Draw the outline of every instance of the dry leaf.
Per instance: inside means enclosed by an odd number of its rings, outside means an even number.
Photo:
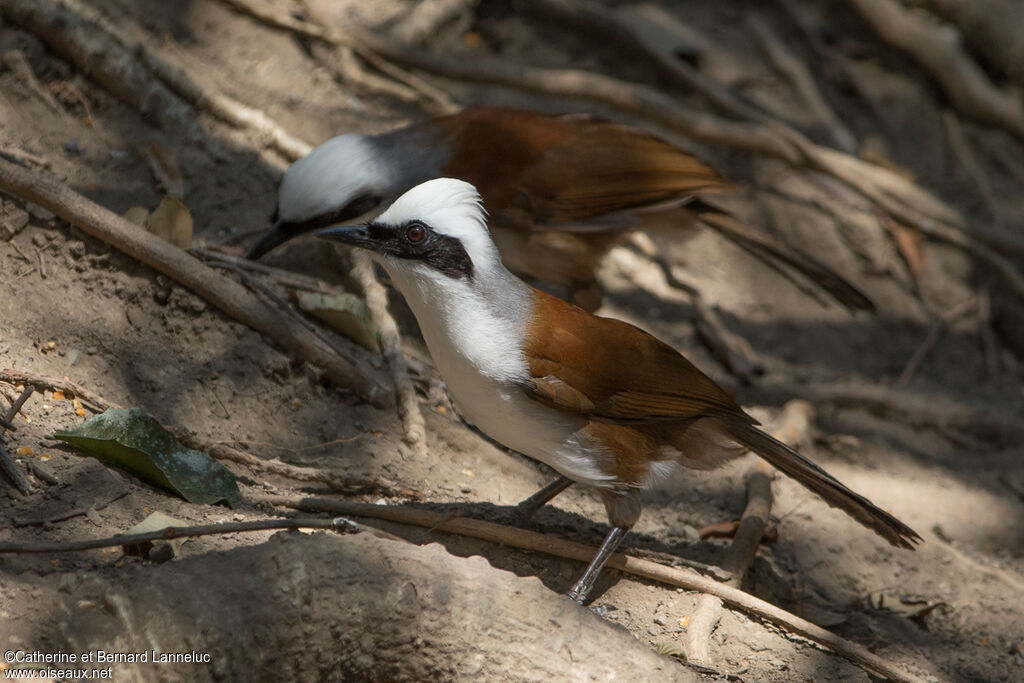
[[[375,353],[380,353],[379,332],[373,325],[370,312],[364,300],[356,295],[348,293],[326,294],[310,292],[297,292],[295,296],[299,307],[315,316],[365,348]]]
[[[187,249],[191,247],[193,230],[193,220],[189,210],[178,196],[169,195],[164,197],[160,204],[147,219],[146,226],[151,233],[182,249]]]

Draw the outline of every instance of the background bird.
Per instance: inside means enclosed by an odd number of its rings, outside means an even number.
[[[909,548],[921,538],[912,529],[848,488],[802,455],[758,429],[755,421],[718,386],[678,352],[642,330],[618,320],[599,317],[527,285],[505,268],[490,235],[478,192],[466,182],[442,177],[413,187],[371,224],[351,227],[335,227],[319,232],[319,236],[374,251],[413,311],[439,371],[462,414],[486,434],[507,447],[548,464],[567,479],[596,489],[605,505],[611,529],[594,560],[569,595],[582,603],[601,569],[641,513],[640,490],[680,465],[701,469],[715,468],[749,449],[897,547]],[[558,481],[530,499],[532,506],[544,502],[566,485]]]
[[[425,121],[379,135],[346,134],[325,142],[289,168],[281,183],[275,222],[247,254],[254,259],[294,236],[319,228],[354,220],[389,204],[415,185],[439,176],[459,178],[477,186],[491,214],[491,232],[504,261],[512,271],[565,288],[568,298],[591,311],[600,306],[601,294],[594,272],[606,252],[628,231],[693,227],[695,221],[709,226],[776,267],[780,263],[798,270],[849,309],[874,309],[869,298],[831,269],[793,246],[787,245],[699,199],[740,189],[692,155],[656,137],[635,128],[580,114],[554,116],[518,109],[478,108]]]

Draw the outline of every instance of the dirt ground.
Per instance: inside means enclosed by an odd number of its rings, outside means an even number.
[[[601,313],[641,325],[682,351],[768,424],[789,398],[811,397],[818,414],[804,453],[922,534],[917,552],[897,551],[786,478],[774,479],[776,541],[761,546],[743,588],[858,643],[926,680],[1024,681],[1024,444],[907,416],[934,406],[981,411],[1008,421],[1024,419],[1023,304],[985,267],[954,248],[926,241],[923,270],[913,279],[885,231],[852,218],[845,222],[793,196],[813,185],[808,174],[784,163],[671,136],[752,188],[734,203],[738,212],[801,245],[861,286],[878,304],[878,314],[853,314],[808,294],[736,246],[707,231],[654,236],[660,254],[753,347],[766,372],[745,387],[720,366],[697,338],[692,305],[635,246],[619,246],[603,264],[600,278],[608,294]],[[551,479],[550,470],[488,442],[453,415],[411,316],[398,295],[391,302],[416,367],[430,457],[411,456],[396,411],[368,407],[253,331],[210,308],[201,298],[40,209],[4,195],[0,209],[0,367],[71,379],[119,404],[143,408],[163,423],[269,458],[405,487],[436,507],[503,522],[511,506]],[[238,130],[200,112],[197,126],[172,127],[137,112],[31,33],[5,19],[0,30],[0,148],[28,152],[80,193],[119,213],[137,205],[153,209],[163,196],[142,149],[156,139],[173,150],[185,182],[185,200],[195,219],[195,245],[218,245],[240,255],[269,221],[284,159]],[[93,0],[114,24],[134,25],[192,73],[315,144],[341,132],[386,130],[431,114],[429,108],[333,75],[310,43],[253,21],[216,0],[157,1]],[[883,144],[891,161],[985,228],[1021,234],[1024,186],[998,165],[997,146],[1022,159],[1022,143],[997,129],[964,121],[996,200],[995,221],[943,129],[943,98],[920,69],[879,41],[843,2],[824,2],[809,10],[849,66],[874,86],[854,90],[816,63],[820,88],[857,138]],[[60,483],[36,482],[28,497],[5,487],[0,500],[0,541],[100,537],[125,531],[156,509],[193,524],[268,517],[268,509],[193,505],[56,443],[47,436],[89,418],[47,392],[30,399],[5,444],[45,464]],[[80,553],[0,556],[0,645],[45,650],[88,638],[91,611],[104,611],[95,586],[124,584],[132,600],[144,600],[144,585],[187,593],[193,589],[159,565],[99,550]],[[717,564],[729,540],[699,537],[698,529],[741,516],[749,456],[715,472],[683,472],[646,493],[643,516],[624,546]],[[809,125],[806,114],[751,41],[743,14],[761,12],[799,56],[816,61],[786,13],[749,3],[663,3],[707,36],[713,52],[701,69],[733,91],[794,126]],[[474,17],[448,24],[423,48],[441,53],[495,53],[524,63],[594,69],[641,82],[651,76],[563,29],[523,18],[502,3],[480,3]],[[716,673],[701,674],[705,680],[794,681],[865,681],[868,673],[818,646],[728,608],[711,640]],[[594,603],[644,645],[680,640],[700,596],[606,570],[595,589]],[[387,531],[420,544],[436,542],[458,557],[482,556],[496,570],[539,579],[556,601],[583,569],[580,564],[451,535],[390,524]],[[254,545],[286,544],[269,533],[206,536],[186,543],[178,560],[201,591],[205,572],[252,572]],[[596,545],[605,532],[603,507],[594,495],[573,487],[536,516],[539,530]],[[514,89],[436,80],[460,105],[507,105],[628,117],[592,103],[530,96]],[[280,2],[279,9],[384,31],[414,3]],[[306,239],[272,253],[265,262],[333,282],[347,282],[332,246]],[[270,611],[251,612],[264,649],[307,632],[332,634],[331,611],[320,609],[303,619],[275,621]],[[954,321],[905,387],[897,380],[928,334],[933,315],[979,295],[992,306]],[[227,663],[212,668],[114,670],[126,680],[235,679],[243,669]],[[245,493],[310,491],[306,484],[231,464]],[[909,412],[884,411],[869,402],[827,400],[821,388],[867,388],[906,404]],[[519,678],[512,664],[501,670],[423,669],[428,678]],[[276,677],[275,659],[263,656],[249,672],[256,680]],[[330,677],[313,661],[287,669],[288,677]],[[23,54],[40,87],[31,87],[7,55]],[[296,568],[259,561],[270,582]],[[665,658],[666,671],[689,671],[683,663]],[[334,677],[372,677],[352,667]],[[229,590],[211,612],[231,608]],[[378,493],[354,497],[375,503]]]

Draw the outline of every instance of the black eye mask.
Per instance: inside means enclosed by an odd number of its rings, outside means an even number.
[[[371,223],[366,226],[366,234],[372,244],[363,245],[380,253],[407,260],[419,260],[453,278],[473,277],[473,263],[462,244],[457,238],[439,233],[421,221],[411,221],[398,226],[393,226],[376,223]]]

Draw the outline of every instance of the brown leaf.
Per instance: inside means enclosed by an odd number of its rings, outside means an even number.
[[[722,521],[706,526],[699,530],[698,534],[701,539],[705,539],[710,537],[729,538],[734,536],[740,524],[740,521]]]
[[[925,262],[925,247],[924,238],[920,230],[900,223],[890,218],[886,218],[882,221],[892,234],[901,255],[907,265],[909,271],[913,277],[917,278],[923,269]]]

